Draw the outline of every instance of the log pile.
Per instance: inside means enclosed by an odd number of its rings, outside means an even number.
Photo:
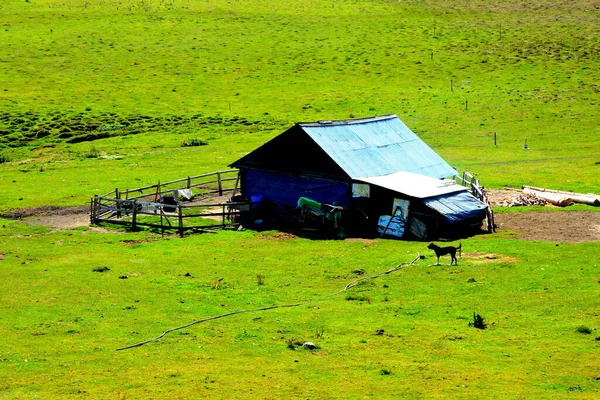
[[[550,189],[527,186],[522,186],[524,193],[530,194],[542,199],[556,206],[566,206],[574,204],[585,204],[593,206],[600,206],[600,196],[593,194],[583,194]]]
[[[600,207],[600,195],[590,194],[584,194],[527,186],[523,186],[521,190],[508,189],[497,191],[486,191],[486,194],[490,200],[492,206],[508,207],[521,206],[541,206],[550,205],[562,207],[568,206],[574,204],[583,204]]]
[[[518,192],[497,202],[497,206],[511,207],[518,206],[530,206],[539,205],[543,206],[547,204],[547,201],[532,194],[520,192]]]

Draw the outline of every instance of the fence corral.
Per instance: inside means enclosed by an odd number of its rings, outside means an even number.
[[[472,174],[466,171],[464,171],[462,175],[457,175],[456,178],[457,183],[470,189],[471,193],[478,199],[483,202],[487,206],[486,215],[486,226],[489,233],[495,232],[495,227],[494,214],[484,189],[481,185],[478,179]]]
[[[134,231],[140,227],[148,227],[162,231],[174,231],[183,236],[186,231],[208,231],[214,229],[235,228],[241,225],[242,215],[252,211],[253,205],[248,200],[234,201],[241,197],[236,195],[239,189],[239,170],[226,170],[206,174],[188,177],[168,182],[132,189],[121,190],[117,188],[113,191],[101,196],[97,195],[92,198],[90,204],[90,217],[92,223],[105,222],[127,226]],[[473,174],[465,171],[462,175],[456,175],[456,182],[468,188],[474,196],[487,205],[486,224],[488,232],[495,232],[494,214],[484,190],[479,181]],[[222,200],[226,196],[227,201],[218,201],[214,199]]]
[[[239,226],[241,213],[250,209],[250,203],[243,201],[232,201],[239,188],[239,170],[226,170],[212,173],[188,177],[168,182],[132,189],[121,190],[118,188],[106,194],[92,198],[90,215],[92,223],[105,222],[127,226],[134,230],[140,227],[148,227],[164,231],[177,231],[182,237],[186,231],[204,231],[213,229],[234,228]],[[228,196],[226,201],[220,201],[224,196]]]

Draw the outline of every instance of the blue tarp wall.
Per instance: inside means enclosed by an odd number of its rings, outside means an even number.
[[[243,195],[249,199],[255,196],[261,196],[266,200],[296,207],[299,197],[307,197],[321,203],[335,204],[341,206],[346,207],[350,206],[351,189],[349,184],[345,183],[313,178],[309,178],[294,176],[281,175],[263,171],[248,169],[242,169]]]

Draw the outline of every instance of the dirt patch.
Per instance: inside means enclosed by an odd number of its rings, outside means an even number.
[[[347,239],[343,239],[347,242],[356,242],[366,244],[372,244],[377,242],[377,240],[376,239],[360,238],[345,238]]]
[[[515,232],[519,239],[554,242],[578,243],[587,242],[595,242],[600,241],[600,212],[588,211],[550,211],[509,213],[495,214],[495,220],[498,232],[508,231]]]
[[[1,218],[19,220],[26,224],[33,225],[45,226],[59,230],[90,226],[90,221],[89,206],[71,206],[67,207],[55,206],[45,206],[43,207],[20,209],[12,211],[6,214],[0,215]],[[105,228],[97,227],[92,227],[92,231],[107,231]]]
[[[90,225],[89,206],[83,206],[62,207],[56,206],[43,206],[45,207],[30,208],[14,210],[7,214],[1,215],[0,217],[8,219],[22,220],[25,224],[47,226],[60,229],[67,229]]]
[[[22,219],[33,216],[38,217],[46,216],[77,215],[89,215],[89,206],[70,206],[66,207],[56,206],[42,206],[44,207],[26,208],[14,210],[6,214],[0,214],[0,218],[13,219]]]
[[[299,237],[291,233],[285,232],[280,232],[268,231],[268,233],[264,232],[259,236],[263,239],[272,240],[289,240],[298,238]]]
[[[573,243],[592,242],[600,241],[600,211],[571,211],[567,209],[546,204],[547,211],[534,211],[503,213],[495,213],[495,222],[497,226],[497,232],[515,232],[519,239],[540,241]],[[500,190],[486,190],[486,194],[490,203],[493,208],[510,204],[517,206],[519,201],[523,200],[527,203],[529,199],[523,195],[523,190],[511,189],[504,189]],[[527,205],[537,205],[533,202]]]
[[[132,246],[141,244],[146,243],[151,243],[156,241],[156,239],[146,238],[145,239],[131,240],[122,240],[121,243],[123,243],[125,245]]]
[[[63,215],[50,215],[34,216],[26,218],[24,222],[31,225],[39,225],[62,229],[67,229],[90,225],[90,218],[89,214],[67,214]]]
[[[554,242],[576,243],[600,241],[600,211],[585,211],[553,210],[549,208],[548,211],[496,213],[495,220],[497,227],[497,232],[514,232],[518,239]],[[49,206],[45,207],[15,210],[0,217],[10,219],[19,219],[26,223],[34,225],[43,225],[58,229],[68,229],[90,225],[89,206],[64,207]],[[517,190],[496,190],[487,192],[492,206],[518,192]],[[262,234],[263,239],[280,240],[296,239],[299,235],[283,232],[270,232]],[[351,241],[360,241],[366,243],[371,243],[373,239],[345,239]],[[93,230],[104,230],[94,226]]]
[[[477,264],[487,263],[504,262],[508,263],[517,262],[518,259],[511,257],[501,257],[495,254],[487,253],[479,253],[475,252],[473,253],[464,253],[463,256],[470,259]]]

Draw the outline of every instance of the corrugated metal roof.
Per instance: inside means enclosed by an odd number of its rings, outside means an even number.
[[[395,192],[402,193],[409,196],[422,199],[443,195],[451,193],[467,191],[467,189],[451,180],[443,180],[409,172],[400,172],[383,176],[357,178],[356,180],[389,189]]]
[[[456,175],[456,171],[449,165],[415,134],[395,115],[388,115],[379,117],[341,121],[324,121],[313,123],[305,123],[297,124],[352,178],[382,176],[402,171],[411,172],[435,178],[442,178]]]

